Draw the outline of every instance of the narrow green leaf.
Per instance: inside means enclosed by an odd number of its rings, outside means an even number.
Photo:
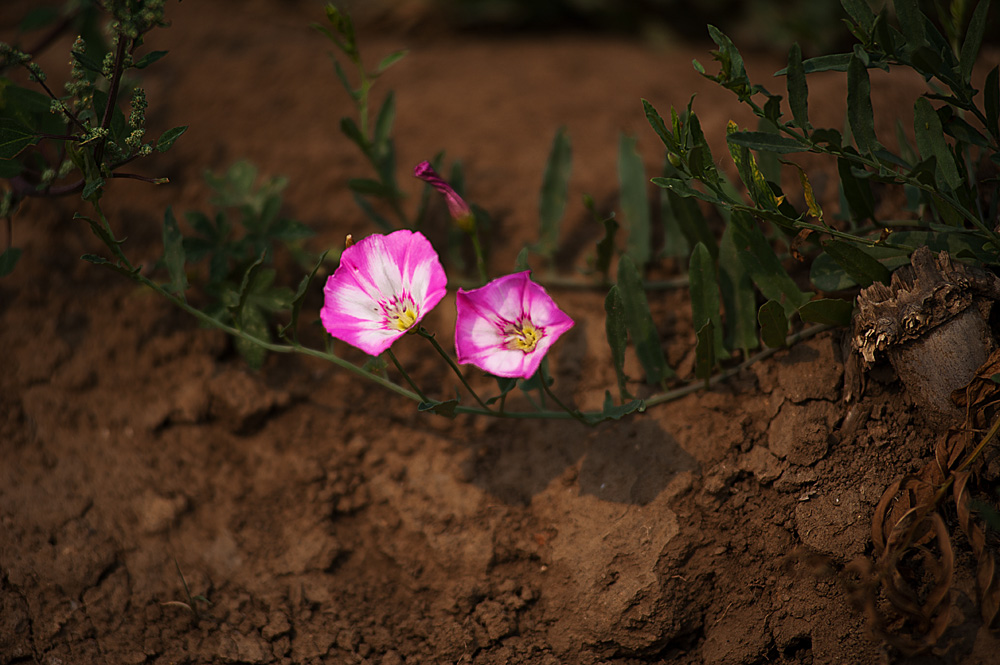
[[[254,306],[241,307],[235,319],[236,327],[245,333],[255,338],[265,341],[270,341],[270,336],[265,315],[260,309]],[[252,370],[259,370],[262,366],[268,352],[263,347],[242,337],[235,337],[234,342],[234,347]]]
[[[421,402],[418,406],[418,411],[432,413],[449,418],[456,418],[455,411],[460,402],[457,398],[445,401]]]
[[[133,66],[137,69],[143,69],[166,56],[168,52],[164,50],[158,50],[146,54],[136,61]]]
[[[809,302],[799,308],[798,313],[801,319],[806,322],[839,326],[845,326],[850,325],[852,318],[853,306],[851,302],[841,299],[818,299]]]
[[[728,353],[723,343],[722,337],[723,331],[720,308],[721,308],[718,282],[714,259],[703,243],[697,243],[692,252],[689,265],[689,288],[692,311],[692,323],[695,330],[702,330],[706,323],[712,323],[714,332],[712,357],[725,357]]]
[[[619,142],[619,153],[618,166],[620,189],[620,203],[628,230],[626,252],[638,266],[643,266],[651,259],[651,236],[649,203],[647,197],[646,185],[648,181],[642,160],[636,149],[637,139],[621,134]]]
[[[718,256],[718,245],[699,204],[691,198],[685,198],[679,195],[673,190],[666,190],[668,204],[664,210],[664,216],[676,223],[690,247],[700,243],[705,245],[713,259]]]
[[[185,252],[183,244],[183,237],[180,231],[171,207],[166,209],[163,227],[163,236],[164,252],[163,261],[167,268],[170,280],[166,287],[168,291],[183,298],[188,286],[185,270]]]
[[[626,325],[636,350],[637,355],[644,369],[647,382],[651,384],[662,384],[666,379],[675,375],[673,371],[667,364],[642,284],[641,278],[635,263],[626,255],[621,257],[618,268],[618,284],[625,314]]]
[[[605,322],[606,337],[611,351],[613,366],[616,374],[620,398],[622,402],[632,398],[627,388],[627,377],[624,366],[627,335],[624,305],[617,285],[613,285],[606,296],[604,305],[606,317]]]
[[[615,236],[619,225],[613,216],[602,220],[604,228],[604,237],[597,243],[596,248],[595,270],[607,279],[615,248]]]
[[[971,81],[972,71],[980,50],[988,21],[988,14],[991,0],[980,0],[969,21],[966,35],[960,52],[960,65],[962,80],[968,85]]]
[[[772,348],[780,348],[787,346],[788,321],[785,311],[781,304],[774,300],[768,300],[761,307],[758,313],[758,319],[764,344]]]
[[[12,159],[25,148],[38,142],[39,137],[17,121],[6,117],[0,117],[0,159]]]
[[[871,9],[870,5],[864,0],[841,0],[841,4],[853,21],[869,35],[871,34],[873,25],[875,20],[875,16]]]
[[[178,126],[164,132],[157,141],[155,147],[158,152],[166,152],[180,136],[186,132],[189,126]]]
[[[81,195],[84,200],[92,202],[100,198],[105,182],[103,178],[98,177],[91,180],[87,181]]]
[[[718,261],[719,269],[719,287],[725,310],[726,333],[725,342],[729,348],[743,350],[746,355],[759,344],[757,333],[756,298],[751,278],[744,267],[733,241],[733,226],[728,224],[720,241]]]
[[[795,125],[807,131],[811,129],[808,117],[808,89],[805,72],[803,66],[801,48],[796,41],[789,51],[786,79],[789,106],[793,115]]]
[[[669,152],[676,154],[679,152],[677,139],[667,127],[663,119],[654,107],[645,99],[641,99],[647,121],[659,137]]]
[[[850,161],[844,158],[838,158],[838,171],[844,196],[848,204],[850,214],[857,222],[873,218],[874,214],[874,196],[869,182],[857,177],[853,172]]]
[[[611,397],[610,391],[606,391],[602,412],[601,413],[587,416],[586,420],[590,425],[594,425],[611,420],[618,420],[625,416],[635,412],[643,412],[645,409],[645,403],[640,399],[636,399],[616,407]]]
[[[852,55],[848,68],[848,88],[847,111],[849,124],[859,150],[860,154],[868,154],[879,147],[874,128],[873,110],[870,94],[870,83],[867,70],[863,62],[857,57]]]
[[[374,131],[373,144],[377,150],[385,150],[391,135],[391,131],[395,116],[395,104],[393,91],[389,91],[379,110],[376,121]]]
[[[4,277],[11,274],[22,254],[22,249],[15,247],[10,247],[0,254],[0,277]]]
[[[701,328],[697,328],[695,355],[695,376],[706,381],[711,377],[716,361],[716,340],[720,332],[716,328],[712,321],[708,321]]]
[[[855,282],[863,287],[869,286],[876,281],[888,285],[891,276],[890,272],[877,260],[856,246],[845,242],[831,239],[824,242],[824,249],[845,271]]]
[[[809,151],[809,146],[795,139],[767,132],[757,131],[737,131],[729,134],[727,138],[730,142],[758,151],[766,151],[781,154]]]
[[[1000,120],[1000,65],[993,68],[986,76],[983,94],[984,94],[984,109],[987,120],[986,128],[995,138],[1000,136],[1000,126],[998,126],[998,120]]]
[[[694,189],[686,181],[674,178],[656,177],[650,181],[656,185],[668,189],[680,196],[686,198],[692,197],[707,201],[714,204],[720,202],[720,199],[712,193],[707,193]]]
[[[560,225],[568,198],[568,188],[572,164],[572,149],[570,140],[565,127],[560,127],[553,140],[543,178],[539,206],[540,229],[539,234],[539,251],[550,260],[558,245]]]
[[[803,70],[805,74],[829,71],[847,72],[852,53],[842,53],[819,56],[805,60],[803,63]]]
[[[937,113],[926,98],[921,97],[916,100],[914,108],[914,125],[917,147],[923,159],[934,157],[936,161],[935,174],[940,187],[952,190],[956,189],[962,185],[962,179],[959,173],[952,153],[945,139],[941,121]]]
[[[399,61],[408,54],[408,50],[402,50],[396,51],[384,57],[379,63],[377,67],[376,73],[380,74]]]
[[[395,199],[397,193],[391,188],[378,181],[368,178],[351,178],[347,184],[349,189],[358,194],[374,196],[389,200]]]
[[[773,249],[751,216],[747,212],[737,211],[732,214],[730,221],[734,245],[744,267],[759,290],[765,297],[782,303],[789,314],[809,300],[813,294],[809,292],[802,292],[784,269]]]
[[[371,156],[371,149],[367,139],[362,133],[356,123],[352,118],[345,117],[340,120],[340,127],[341,131],[345,136],[359,147],[364,154]]]
[[[907,47],[911,51],[927,43],[924,17],[921,11],[917,0],[895,0],[893,4],[903,33],[906,39]]]

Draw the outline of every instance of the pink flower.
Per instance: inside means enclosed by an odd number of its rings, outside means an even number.
[[[447,279],[438,257],[429,241],[420,233],[400,229],[388,235],[371,235],[345,249],[338,268],[328,279],[324,289],[325,303],[320,312],[323,325],[332,336],[348,343],[373,356],[383,353],[397,339],[415,326],[445,296]]]
[[[423,161],[414,168],[414,175],[429,184],[435,189],[445,196],[446,202],[452,217],[460,228],[468,232],[474,228],[475,218],[469,206],[446,181],[439,176],[428,161]]]
[[[468,291],[458,290],[456,302],[457,308],[455,343],[459,363],[472,364],[493,375],[508,378],[530,378],[537,370],[544,356],[555,341],[574,325],[572,319],[559,309],[543,288],[529,279],[529,270],[501,277],[479,288]]]

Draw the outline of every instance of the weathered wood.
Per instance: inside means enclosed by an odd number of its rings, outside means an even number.
[[[957,410],[950,398],[952,391],[966,385],[996,345],[988,323],[991,305],[1000,298],[1000,278],[983,270],[953,261],[946,251],[935,255],[926,246],[915,251],[909,264],[893,273],[889,286],[877,282],[860,292],[853,320],[852,346],[860,355],[864,368],[868,369],[881,357],[887,357],[916,403],[952,415]]]

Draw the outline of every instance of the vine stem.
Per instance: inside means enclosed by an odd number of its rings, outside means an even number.
[[[401,374],[414,391],[419,395],[423,402],[430,402],[427,397],[412,379],[406,371],[390,348],[386,350],[386,353]]]
[[[422,327],[418,327],[417,334],[429,340],[435,349],[446,361],[466,389],[486,412],[495,415],[496,412],[489,408],[467,381],[458,366],[448,353],[444,350],[436,340],[434,335]]]

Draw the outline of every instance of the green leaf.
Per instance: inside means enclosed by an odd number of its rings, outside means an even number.
[[[385,150],[388,144],[391,135],[391,131],[395,116],[395,104],[393,91],[389,91],[385,98],[377,116],[374,132],[373,143],[377,150]]]
[[[518,379],[494,376],[501,394],[488,398],[485,402],[488,406],[500,400],[510,392],[517,386]]]
[[[771,246],[751,216],[744,211],[736,211],[731,215],[730,224],[732,228],[734,245],[744,267],[757,287],[766,298],[783,303],[788,315],[809,300],[813,294],[801,291],[785,270]]]
[[[719,287],[725,308],[727,331],[726,342],[729,348],[742,349],[746,355],[760,344],[757,335],[756,299],[752,281],[745,268],[733,241],[733,225],[728,224],[723,234],[719,247],[718,263],[719,267]]]
[[[891,272],[877,260],[855,245],[849,243],[830,239],[823,244],[825,250],[844,270],[855,282],[863,287],[869,286],[876,281],[887,285],[891,277]]]
[[[270,336],[265,315],[259,308],[251,306],[241,308],[234,320],[236,327],[246,334],[263,341],[270,341]],[[242,337],[237,336],[234,340],[234,345],[237,351],[244,359],[251,369],[259,370],[262,366],[267,354],[266,349],[259,345]]]
[[[127,124],[125,116],[117,102],[112,109],[111,121],[109,129],[111,138],[120,145],[124,145],[127,129]],[[108,94],[104,91],[99,89],[94,89],[93,95],[94,107],[99,117],[102,119],[109,102]],[[120,101],[121,97],[117,99]]]
[[[654,107],[645,99],[641,99],[647,121],[659,137],[669,152],[676,154],[679,153],[678,139],[673,134],[667,127],[663,119]]]
[[[391,188],[376,180],[368,178],[351,178],[347,184],[349,189],[358,194],[374,196],[388,200],[393,200],[396,196],[396,192]]]
[[[81,195],[84,200],[92,202],[100,198],[105,182],[103,178],[98,177],[86,182]]]
[[[674,178],[656,177],[650,181],[656,185],[668,189],[680,196],[686,198],[692,197],[707,201],[714,204],[720,203],[720,199],[712,193],[706,193],[692,188],[686,181]]]
[[[850,325],[852,318],[853,306],[851,302],[841,299],[818,299],[809,302],[799,308],[798,313],[801,319],[806,322],[839,326],[845,326]]]
[[[958,171],[954,158],[944,137],[943,126],[937,113],[926,98],[921,97],[916,100],[914,108],[914,127],[917,146],[922,158],[926,159],[932,157],[936,158],[936,165],[935,174],[940,187],[952,190],[959,188],[963,181]]]
[[[870,183],[857,177],[854,173],[850,161],[844,158],[838,158],[838,171],[844,196],[848,204],[850,213],[855,220],[863,221],[874,217],[874,196],[872,192]]]
[[[399,61],[407,55],[408,51],[404,49],[393,52],[383,58],[379,63],[376,70],[376,74],[380,74]]]
[[[988,16],[990,0],[981,0],[977,5],[969,21],[966,35],[960,53],[960,65],[962,81],[968,85],[971,81],[972,71],[980,50],[988,21]]]
[[[586,416],[587,424],[594,425],[611,420],[618,420],[625,416],[635,412],[643,412],[645,409],[645,403],[640,399],[634,399],[629,402],[619,406],[615,406],[611,396],[610,391],[606,391],[602,412]]]
[[[767,132],[755,131],[737,131],[727,135],[727,140],[738,145],[759,151],[766,151],[781,154],[800,152],[805,152],[809,150],[809,145],[792,138]]]
[[[138,69],[143,69],[161,59],[169,53],[163,50],[149,52],[133,64],[133,66]]]
[[[903,33],[906,39],[908,50],[913,50],[927,43],[924,17],[920,9],[917,0],[895,0],[893,4]]]
[[[807,74],[829,71],[847,72],[850,60],[853,57],[851,53],[842,53],[819,56],[805,60],[803,63],[803,72]],[[779,75],[784,72],[778,72]]]
[[[660,342],[659,335],[656,329],[638,270],[634,262],[628,255],[623,255],[619,261],[618,270],[618,285],[625,317],[626,325],[634,345],[638,358],[643,366],[648,384],[662,384],[666,379],[675,376],[674,372],[667,364]]]
[[[866,0],[841,0],[841,4],[853,21],[859,26],[869,35],[871,34],[873,25],[875,20],[875,16]]]
[[[716,328],[712,321],[708,321],[701,328],[697,329],[695,355],[695,376],[706,381],[706,386],[716,363],[716,339],[720,333]]]
[[[619,144],[618,166],[620,189],[620,203],[628,230],[626,252],[638,266],[643,266],[651,259],[651,243],[650,212],[646,188],[647,178],[642,160],[636,149],[637,139],[621,134]]]
[[[19,122],[8,117],[0,117],[0,159],[11,159],[18,155],[23,149],[38,142],[40,137],[35,134]]]
[[[667,198],[668,204],[663,211],[664,217],[676,223],[690,247],[702,243],[708,250],[713,259],[718,256],[718,247],[713,233],[698,203],[690,198],[685,198],[679,195],[672,190],[667,190]]]
[[[163,228],[163,236],[164,252],[163,261],[167,268],[170,280],[166,287],[168,291],[183,298],[188,286],[185,270],[185,253],[183,243],[183,237],[180,231],[171,207],[168,207],[165,213]]]
[[[178,126],[165,131],[158,139],[155,147],[158,152],[165,152],[170,149],[175,141],[188,130],[188,126]]]
[[[761,307],[758,313],[758,319],[764,344],[772,348],[780,348],[787,346],[788,321],[785,311],[781,304],[774,300],[768,300]]]
[[[595,270],[607,279],[615,248],[615,236],[619,226],[616,220],[612,216],[601,220],[604,227],[604,237],[597,243],[596,248]]]
[[[721,317],[719,289],[714,259],[703,243],[698,243],[692,251],[689,267],[689,287],[692,311],[692,324],[696,331],[702,330],[706,324],[711,323],[714,331],[712,357],[725,357],[728,353],[722,341],[723,330]]]
[[[522,272],[531,270],[528,260],[529,251],[527,247],[523,247],[519,252],[515,258],[515,263],[514,268],[515,272]]]
[[[807,131],[811,129],[808,117],[808,89],[805,72],[803,66],[801,49],[798,43],[794,43],[789,52],[786,79],[789,106],[793,115],[795,125]]]
[[[4,277],[11,274],[22,254],[22,249],[15,247],[10,247],[0,254],[0,277]]]
[[[539,205],[540,230],[539,235],[539,251],[547,258],[551,259],[558,245],[560,224],[567,201],[569,180],[572,166],[572,146],[565,127],[560,127],[553,140],[544,173]]]
[[[624,401],[632,398],[626,386],[628,378],[624,369],[627,334],[624,306],[618,285],[613,285],[606,296],[604,305],[606,317],[605,322],[606,337],[611,351],[613,366],[615,370],[620,398]]]
[[[460,402],[457,398],[445,401],[441,401],[421,402],[418,406],[418,412],[429,412],[449,418],[456,418],[455,411]]]
[[[84,69],[98,75],[102,75],[102,68],[101,63],[87,55],[88,54],[75,51],[71,51],[71,55],[76,62]]]
[[[1000,127],[998,127],[998,120],[1000,120],[1000,65],[993,67],[986,76],[983,94],[984,94],[984,109],[986,117],[986,129],[995,137],[1000,137]]]
[[[876,138],[874,127],[873,111],[870,94],[870,82],[866,66],[860,59],[852,55],[848,68],[848,86],[847,111],[849,124],[860,153],[867,154],[880,147]]]

